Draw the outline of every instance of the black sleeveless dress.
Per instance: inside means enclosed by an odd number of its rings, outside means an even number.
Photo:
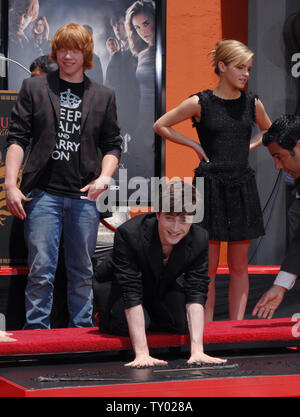
[[[208,164],[203,158],[195,172],[195,177],[204,177],[204,218],[201,225],[209,231],[209,240],[226,241],[236,241],[252,239],[264,235],[264,228],[261,207],[254,172],[248,164],[249,148],[252,130],[252,126],[255,121],[255,96],[241,90],[241,96],[237,99],[229,100],[216,97],[211,90],[206,90],[197,94],[201,108],[201,122],[193,120],[193,124],[197,131],[199,139],[210,161]]]

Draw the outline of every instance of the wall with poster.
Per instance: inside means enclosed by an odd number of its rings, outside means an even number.
[[[160,1],[145,0],[145,7],[140,10],[148,18],[147,34],[139,36],[131,22],[129,32],[125,30],[125,21],[126,17],[131,21],[130,16],[135,10],[136,3],[132,0],[86,0],[83,7],[83,0],[8,0],[8,57],[28,68],[35,58],[49,53],[51,38],[58,28],[67,23],[73,22],[85,25],[92,32],[95,46],[94,51],[94,67],[85,74],[110,88],[115,89],[119,122],[123,139],[123,151],[120,168],[124,169],[122,177],[116,174],[115,178],[117,185],[127,187],[128,180],[134,177],[144,177],[148,183],[151,177],[159,174],[156,169],[156,161],[159,151],[156,144],[152,126],[156,116],[155,100],[156,82],[156,57],[157,53],[156,42],[156,24],[157,8],[162,6]],[[8,63],[8,90],[19,90],[23,79],[28,76],[23,69],[12,63]]]
[[[256,52],[253,71],[250,80],[250,89],[260,95],[273,119],[279,113],[278,101],[272,98],[282,93],[282,89],[289,87],[289,98],[296,89],[292,78],[286,76],[285,60],[282,33],[284,21],[292,13],[298,10],[298,0],[264,0],[248,2],[247,0],[190,0],[186,2],[179,0],[166,0],[166,7],[166,85],[165,94],[166,110],[170,109],[194,92],[207,88],[213,88],[217,81],[206,52],[214,48],[216,41],[223,38],[236,38],[248,43],[248,27],[249,29],[249,44]],[[55,0],[39,0],[40,14],[45,14],[48,21],[53,15],[49,29],[50,37],[61,24],[57,16],[63,16],[62,21],[69,12],[72,19],[84,23],[89,22],[95,33],[96,52],[100,57],[105,78],[110,57],[103,38],[103,33],[110,37],[117,37],[109,23],[109,11],[118,7],[123,1],[90,1],[96,5],[90,20],[81,6],[79,15],[77,5],[82,2],[73,1],[71,8],[67,6],[70,1],[64,1],[61,5]],[[267,234],[260,242],[253,242],[250,262],[260,264],[278,264],[283,256],[285,248],[285,216],[284,185],[281,180],[281,202],[277,199],[271,218],[267,211],[265,220],[268,225]],[[167,142],[164,156],[165,174],[169,177],[176,176],[191,177],[198,162],[195,154],[189,149]],[[263,207],[272,192],[276,174],[272,161],[266,153],[266,149],[262,148],[251,156],[251,162],[256,170]],[[151,141],[150,151],[140,139],[136,139],[136,145],[142,153],[142,158],[135,162],[134,150],[129,149],[133,143],[129,141],[123,157],[123,162],[139,172],[139,164],[143,164],[142,170],[148,171],[146,165],[152,159],[155,140]],[[180,127],[180,131],[187,136],[196,139],[191,123],[187,122]],[[277,37],[278,51],[270,47],[270,33],[275,33]],[[257,12],[258,6],[262,8],[268,20],[270,28],[266,28],[261,12]],[[273,79],[276,74],[282,79],[275,90]],[[284,236],[274,252],[275,236]],[[100,6],[104,17],[100,18],[97,10]],[[280,18],[276,24],[272,21],[277,14]],[[269,54],[274,50],[274,60]],[[132,2],[126,1],[126,7]],[[86,1],[87,8],[90,2]],[[131,154],[132,158],[128,163]]]

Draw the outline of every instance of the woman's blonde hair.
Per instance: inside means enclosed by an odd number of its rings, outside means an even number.
[[[218,63],[222,62],[226,65],[236,60],[238,64],[244,64],[250,59],[254,56],[254,52],[249,49],[246,45],[239,41],[235,40],[223,40],[216,43],[216,49],[210,51],[208,55],[212,55],[212,63],[215,68],[215,72],[219,75]]]
[[[93,66],[93,56],[94,44],[92,35],[89,30],[81,25],[74,23],[70,23],[63,26],[56,31],[51,42],[51,50],[50,57],[53,61],[57,63],[57,59],[56,54],[58,49],[64,48],[73,49],[77,49],[82,52],[84,57],[83,70],[91,69]]]

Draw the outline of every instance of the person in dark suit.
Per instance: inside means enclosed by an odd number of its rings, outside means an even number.
[[[277,170],[282,169],[295,179],[295,187],[298,194],[300,193],[300,117],[293,115],[284,115],[274,121],[269,130],[263,135],[263,143],[268,149],[275,162],[275,167]],[[279,273],[276,278],[271,288],[259,299],[252,312],[253,316],[257,315],[260,318],[272,318],[275,311],[283,300],[285,292],[291,289],[300,273],[300,222],[298,221],[286,254]],[[298,204],[296,200],[295,204]]]
[[[127,33],[125,27],[125,17],[123,12],[119,11],[115,11],[111,17],[110,22],[116,38],[119,43],[119,48],[110,57],[106,71],[105,85],[110,88],[114,89],[116,96],[117,105],[122,135],[128,134],[133,135],[135,131],[137,122],[137,117],[139,106],[139,99],[140,95],[138,83],[136,77],[137,59],[131,52],[129,48]]]
[[[103,73],[102,64],[100,58],[97,54],[93,53],[93,60],[94,64],[92,68],[88,70],[87,71],[86,73],[89,78],[91,78],[100,84],[103,84]],[[89,30],[93,37],[93,28],[89,25],[85,24],[84,27]]]
[[[151,357],[147,346],[146,329],[176,333],[191,333],[191,355],[187,363],[201,363],[206,362],[223,363],[224,360],[206,355],[203,350],[203,336],[204,318],[203,307],[205,303],[209,280],[208,273],[208,233],[198,224],[192,222],[196,204],[200,204],[195,187],[177,180],[161,187],[157,212],[138,215],[124,223],[116,230],[112,255],[108,257],[96,268],[93,278],[95,308],[98,313],[100,331],[127,336],[129,333],[136,359],[126,365],[134,367],[162,365],[167,362]],[[192,188],[192,198],[190,202],[185,200],[186,187]],[[178,206],[178,202],[184,202],[184,208]],[[165,205],[166,200],[170,202],[169,206]]]
[[[117,119],[114,93],[85,76],[84,71],[92,66],[93,40],[90,32],[81,25],[71,23],[58,29],[51,42],[51,58],[58,64],[59,70],[45,75],[24,80],[16,103],[12,111],[8,140],[9,147],[6,159],[6,177],[5,182],[7,208],[12,214],[24,220],[24,229],[25,239],[28,249],[28,263],[29,271],[25,297],[26,303],[26,328],[38,329],[50,327],[50,315],[53,296],[53,283],[58,257],[61,234],[63,229],[64,249],[68,283],[68,304],[70,320],[68,325],[74,327],[92,327],[92,285],[91,280],[93,272],[91,257],[95,251],[99,220],[99,215],[95,201],[105,190],[118,165],[122,141]],[[16,180],[24,155],[24,151],[30,143],[31,149],[24,169],[20,189],[16,187]]]

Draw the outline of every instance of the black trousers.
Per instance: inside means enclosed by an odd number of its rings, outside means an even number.
[[[180,334],[185,334],[189,333],[186,314],[186,304],[184,292],[181,286],[175,283],[165,295],[160,299],[147,304],[143,306],[145,321],[145,328],[150,331],[157,332],[164,332]],[[128,336],[129,334],[121,292],[118,287],[112,285],[111,281],[106,282],[93,282],[94,292],[95,309],[98,314],[99,324],[99,328],[101,332],[123,336]]]

